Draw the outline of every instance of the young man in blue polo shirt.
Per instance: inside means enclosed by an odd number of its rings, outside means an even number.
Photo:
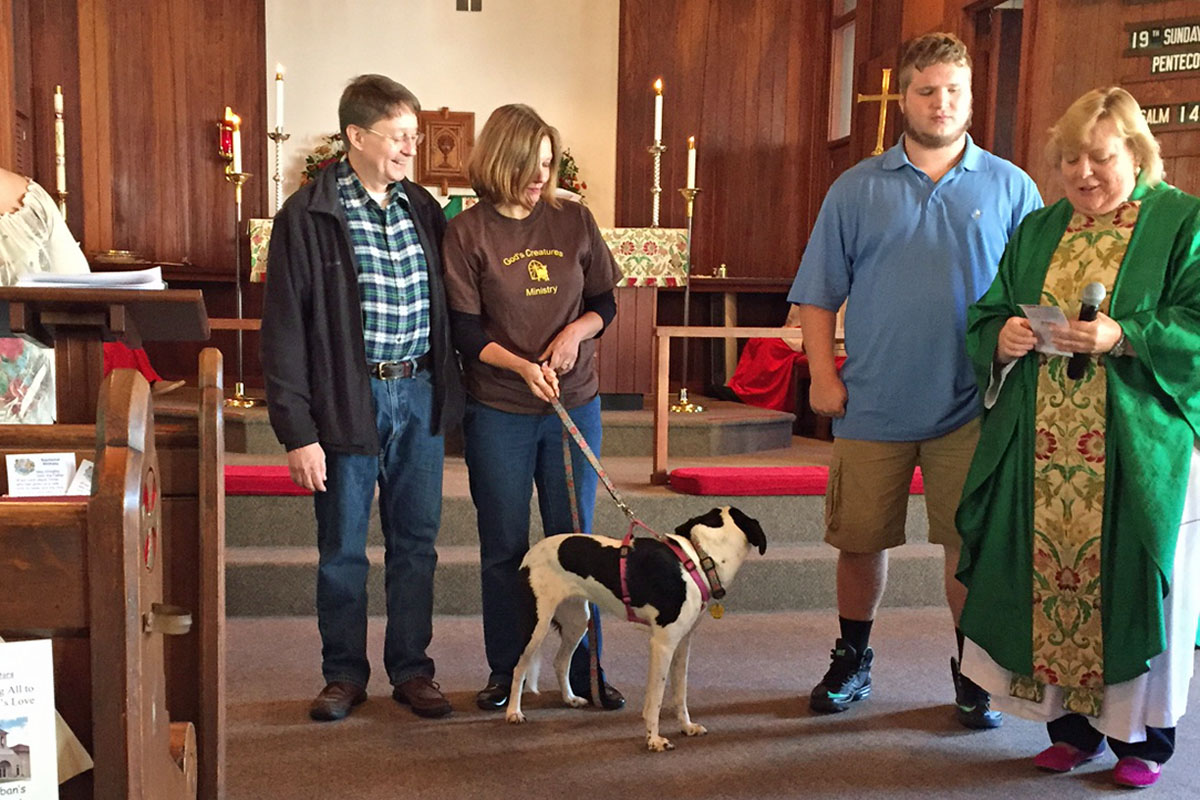
[[[1027,213],[1043,206],[1035,184],[1020,168],[977,147],[966,132],[971,120],[971,62],[964,44],[951,34],[933,33],[917,38],[907,46],[898,71],[905,132],[899,143],[882,155],[862,161],[838,177],[825,198],[788,299],[799,306],[812,378],[809,403],[815,412],[833,417],[834,441],[826,503],[826,541],[840,550],[837,572],[840,631],[828,673],[812,691],[809,705],[818,712],[839,712],[871,693],[869,632],[886,583],[889,548],[903,543],[909,483],[915,466],[923,468],[930,541],[944,547],[946,596],[957,628],[966,590],[954,578],[961,545],[953,519],[978,435],[980,410],[973,373],[965,353],[966,310],[990,285],[1009,236]],[[1000,714],[989,709],[989,696],[958,672],[958,659],[950,659],[959,721],[970,728],[992,728],[1002,723]],[[835,313],[845,300],[845,363],[839,375],[834,358]]]

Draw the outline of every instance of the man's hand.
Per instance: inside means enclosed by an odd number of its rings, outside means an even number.
[[[836,374],[830,378],[819,378],[814,375],[811,380],[809,401],[811,409],[819,415],[836,418],[844,417],[847,398],[847,392],[843,381]]]
[[[287,452],[287,459],[290,476],[294,483],[303,488],[312,491],[325,492],[326,468],[325,454],[319,443],[312,443]]]
[[[996,350],[994,358],[996,362],[1002,365],[1010,363],[1030,352],[1036,346],[1037,340],[1028,320],[1023,317],[1014,316],[1007,319],[999,332]]]

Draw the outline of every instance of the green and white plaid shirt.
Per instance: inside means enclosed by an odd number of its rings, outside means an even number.
[[[427,263],[417,233],[408,199],[399,181],[390,185],[388,207],[383,208],[371,197],[345,158],[336,165],[339,196],[347,216],[352,247],[356,256],[367,362],[415,360],[429,352],[430,308]]]

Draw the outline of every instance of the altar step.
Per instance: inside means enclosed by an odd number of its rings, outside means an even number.
[[[822,542],[824,497],[702,497],[676,494],[665,487],[649,485],[650,461],[644,457],[610,457],[604,463],[627,502],[641,520],[658,530],[669,530],[717,505],[734,505],[760,521],[769,543],[766,556],[750,553],[728,598],[730,610],[771,611],[835,608],[836,551]],[[232,616],[313,615],[317,559],[315,526],[311,497],[228,496],[227,501],[227,612]],[[460,457],[447,458],[444,486],[443,522],[438,541],[439,562],[435,582],[435,613],[472,615],[480,613],[479,564],[475,510],[467,492],[466,468]],[[928,606],[943,604],[941,548],[926,543],[927,526],[921,496],[912,496],[908,516],[909,545],[893,551],[885,606]],[[820,463],[827,455],[828,443],[797,439],[793,447],[721,459],[721,463],[773,464]],[[368,543],[371,566],[368,581],[372,614],[383,613],[382,537],[376,510],[371,520]],[[594,531],[618,538],[627,531],[628,521],[602,489],[597,501]],[[531,541],[542,537],[535,501],[531,505]],[[673,466],[705,464],[710,458],[680,458]],[[229,456],[241,464],[249,457]]]
[[[721,456],[789,447],[795,415],[735,403],[692,397],[707,410],[699,414],[671,414],[668,434],[668,448],[673,457]],[[603,453],[607,456],[630,456],[647,455],[653,452],[653,411],[649,407],[638,410],[606,410],[602,412],[604,432]],[[230,453],[282,454],[283,450],[271,430],[265,405],[244,409],[230,406],[225,409],[226,450]],[[155,400],[157,418],[168,420],[174,416],[195,416],[196,389],[185,387]],[[461,441],[453,436],[447,443],[447,451],[452,454],[461,453]]]

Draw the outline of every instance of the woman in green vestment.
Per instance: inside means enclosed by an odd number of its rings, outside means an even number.
[[[1008,244],[994,284],[968,314],[968,349],[984,392],[985,411],[981,437],[957,516],[964,543],[958,576],[969,591],[961,626],[968,639],[962,671],[992,694],[995,708],[1047,723],[1051,744],[1033,762],[1048,771],[1065,772],[1102,755],[1106,739],[1119,760],[1112,776],[1122,786],[1150,786],[1174,750],[1175,723],[1185,711],[1200,604],[1200,448],[1200,200],[1165,184],[1159,149],[1134,98],[1122,88],[1093,90],[1076,101],[1051,130],[1047,155],[1059,171],[1066,198],[1027,217]],[[1021,308],[1027,306],[1058,306],[1069,322],[1038,330]],[[1099,282],[1106,292],[1093,321],[1079,321],[1083,286]],[[1082,376],[1068,370],[1070,354],[1088,355]]]

